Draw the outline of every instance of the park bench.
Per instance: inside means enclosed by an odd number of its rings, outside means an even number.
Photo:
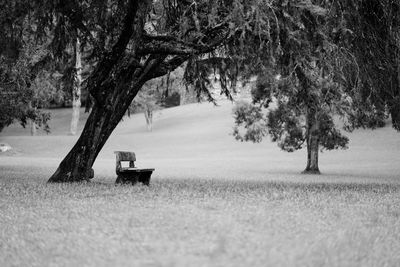
[[[128,183],[135,184],[139,182],[149,186],[151,174],[156,169],[150,168],[152,169],[142,169],[135,167],[136,156],[134,152],[119,151],[115,151],[116,157],[116,172],[117,176],[116,183]]]

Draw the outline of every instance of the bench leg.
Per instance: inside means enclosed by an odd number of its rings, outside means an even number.
[[[145,185],[149,186],[150,182],[150,179],[152,172],[144,172],[140,173],[140,174],[138,178],[138,181],[144,184]]]
[[[122,174],[120,173],[117,177],[115,184],[131,184],[133,185],[137,183],[138,181],[138,176],[140,175],[132,173],[128,174]]]

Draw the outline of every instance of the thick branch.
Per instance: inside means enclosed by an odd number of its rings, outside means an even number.
[[[228,30],[220,25],[208,30],[206,32],[201,38],[197,38],[190,41],[186,41],[170,35],[143,35],[144,43],[138,50],[138,54],[142,55],[151,54],[174,55],[188,55],[208,53],[213,51],[219,46],[225,42],[228,36]]]
[[[138,49],[138,54],[143,55],[151,54],[170,55],[181,55],[196,54],[207,53],[215,50],[215,47],[209,46],[204,45],[204,46],[195,45],[190,43],[177,42],[173,41],[167,41],[153,40],[146,43],[142,48]]]

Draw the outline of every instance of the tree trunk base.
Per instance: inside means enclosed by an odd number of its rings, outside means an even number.
[[[69,183],[76,182],[90,182],[90,179],[94,178],[94,172],[93,168],[91,168],[86,175],[80,176],[81,177],[72,176],[70,172],[65,174],[62,173],[60,169],[57,169],[55,173],[52,175],[48,181],[48,183],[60,183],[71,182]]]

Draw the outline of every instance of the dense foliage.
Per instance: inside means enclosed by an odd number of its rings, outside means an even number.
[[[39,108],[47,107],[53,101],[59,101],[63,98],[63,94],[59,89],[59,81],[57,73],[47,71],[39,68],[40,63],[39,59],[44,50],[43,46],[25,40],[25,45],[19,52],[17,57],[13,63],[9,62],[10,58],[5,55],[0,55],[0,86],[1,100],[0,110],[1,108],[0,130],[17,120],[25,127],[29,120],[33,125],[33,127],[42,126],[47,131],[49,130],[47,122],[50,118],[48,113],[42,112]]]
[[[359,93],[353,100],[356,108],[354,115],[351,119],[355,127],[368,127],[372,128],[382,126],[390,113],[392,124],[395,129],[400,130],[400,2],[396,0],[364,0],[362,1],[349,1],[345,2],[349,8],[346,14],[347,26],[352,33],[352,41],[349,49],[354,57],[358,67],[356,70],[347,70],[349,86],[357,89]]]
[[[58,103],[63,101],[65,95],[61,88],[61,74],[56,67],[52,45],[52,36],[49,32],[51,28],[51,15],[46,11],[47,5],[44,1],[1,1],[0,6],[0,89],[2,96],[0,130],[4,127],[18,120],[24,127],[30,120],[32,127],[43,126],[46,131],[49,130],[47,122],[50,118],[48,113],[41,112],[41,108],[47,107],[52,103]]]

